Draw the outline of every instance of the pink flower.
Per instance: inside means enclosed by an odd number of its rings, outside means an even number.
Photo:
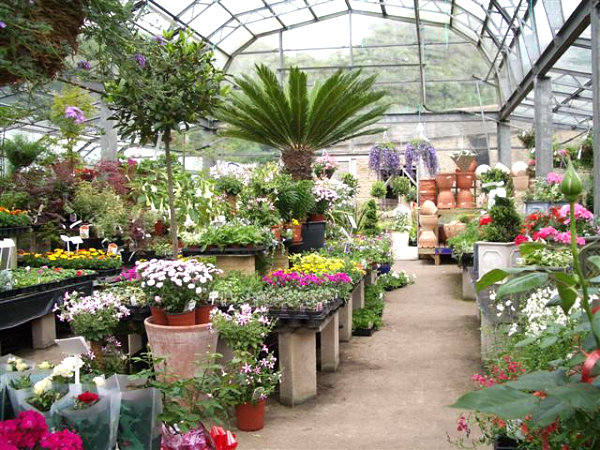
[[[579,203],[575,203],[575,209],[574,213],[576,220],[584,220],[589,222],[593,221],[594,217],[593,213],[588,210]],[[565,205],[560,208],[559,212],[559,216],[565,219],[565,223],[568,224],[570,223],[570,205]]]
[[[558,184],[562,183],[563,177],[562,175],[554,172],[549,172],[546,177],[546,181],[550,184]]]
[[[571,240],[571,235],[570,231],[566,231],[568,232],[559,233],[554,237],[555,241],[566,244],[570,244]],[[584,238],[580,236],[576,237],[576,241],[577,245],[582,246],[586,243]]]
[[[546,239],[551,236],[556,236],[559,232],[554,228],[550,226],[549,227],[545,227],[540,229],[539,231],[534,233],[533,235],[533,239],[536,240],[542,239]]]
[[[461,415],[457,423],[457,431],[461,432],[465,432],[468,436],[470,433],[470,429],[464,415]]]
[[[521,245],[522,243],[529,242],[529,240],[527,236],[521,234],[517,236],[514,241],[516,245]]]

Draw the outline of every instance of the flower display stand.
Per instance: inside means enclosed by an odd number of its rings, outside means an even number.
[[[351,295],[352,301],[352,309],[356,310],[360,309],[364,307],[364,291],[365,285],[376,284],[377,280],[377,270],[369,270],[366,275],[354,288]]]
[[[320,349],[321,361],[321,371],[336,371],[339,363],[339,311],[335,311],[324,320],[316,327],[312,328],[306,327],[288,327],[278,330],[279,362],[282,375],[280,386],[280,402],[285,405],[295,406],[317,396],[317,366],[316,337],[317,333],[321,334],[321,345]]]
[[[283,251],[279,248],[275,250],[275,252],[273,256],[273,260],[271,268],[272,271],[283,270],[289,269],[289,255],[287,249],[285,246]]]
[[[352,336],[353,306],[353,295],[351,295],[348,301],[344,305],[340,307],[339,312],[339,342],[349,342]]]

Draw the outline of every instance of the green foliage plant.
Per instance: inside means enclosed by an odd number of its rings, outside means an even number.
[[[358,189],[358,180],[355,176],[348,172],[345,173],[344,173],[340,176],[340,180],[350,188],[350,192],[349,193],[350,197],[351,197],[355,196]]]
[[[387,187],[384,181],[375,181],[372,185],[370,194],[372,195],[370,196],[380,199],[382,199],[386,196],[387,192]]]
[[[222,74],[213,64],[213,54],[202,41],[192,39],[192,32],[182,31],[178,33],[170,31],[164,33],[160,39],[147,38],[137,46],[126,51],[118,67],[119,75],[117,79],[106,83],[106,99],[113,113],[112,119],[116,120],[122,137],[134,140],[138,138],[141,143],[157,143],[161,138],[165,149],[170,229],[174,257],[178,251],[177,226],[173,171],[170,147],[172,134],[182,128],[187,129],[209,114],[220,102]]]
[[[519,235],[521,230],[522,218],[516,210],[513,202],[510,198],[496,197],[495,203],[490,210],[489,214],[492,222],[484,226],[482,231],[483,235],[483,240],[491,242],[513,242],[515,238]]]
[[[377,207],[375,202],[372,198],[364,205],[361,212],[359,216],[358,224],[358,232],[359,232],[368,236],[374,236],[379,234],[381,230],[379,226],[377,212]]]
[[[17,134],[11,139],[5,139],[0,147],[0,151],[3,151],[11,166],[17,171],[27,167],[34,163],[46,150],[43,138],[35,141],[31,141],[21,134]]]
[[[288,74],[287,87],[281,85],[276,74],[265,65],[255,66],[257,80],[246,74],[235,78],[235,84],[239,89],[231,94],[229,101],[219,109],[217,117],[229,125],[222,135],[263,144],[279,150],[286,170],[296,179],[311,179],[313,163],[316,151],[355,137],[380,133],[382,129],[372,127],[386,110],[388,106],[379,102],[385,95],[384,91],[374,90],[375,76],[361,77],[360,71],[339,70],[325,80],[308,88],[307,73],[293,67]]]
[[[400,176],[395,176],[392,180],[390,184],[391,189],[394,195],[399,197],[406,198],[409,194],[412,184],[408,178]]]

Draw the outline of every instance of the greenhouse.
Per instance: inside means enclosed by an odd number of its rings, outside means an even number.
[[[599,0],[5,0],[0,3],[0,449],[137,450],[328,449],[443,449],[457,448],[575,450],[600,448],[600,221],[600,175],[600,8]]]

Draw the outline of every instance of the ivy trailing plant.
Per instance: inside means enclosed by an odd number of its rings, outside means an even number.
[[[573,350],[567,359],[557,361],[555,370],[540,370],[524,374],[513,380],[463,395],[453,406],[457,408],[474,410],[493,415],[504,421],[517,421],[527,424],[530,433],[539,433],[545,441],[544,448],[549,448],[548,440],[550,433],[559,439],[563,448],[596,449],[600,444],[600,379],[596,378],[598,363],[600,359],[600,315],[597,308],[592,308],[591,296],[600,293],[600,255],[588,256],[587,263],[594,268],[587,277],[582,268],[581,253],[577,245],[575,210],[575,203],[582,191],[582,183],[569,160],[567,171],[561,185],[561,191],[570,204],[571,252],[573,267],[572,271],[568,270],[529,266],[507,270],[495,269],[484,275],[477,283],[477,289],[480,291],[508,278],[497,290],[496,299],[529,292],[551,283],[557,287],[558,295],[549,302],[547,308],[559,307],[574,320],[579,321],[577,328],[584,336],[572,342]],[[542,248],[547,244],[538,243],[522,243],[521,247]]]
[[[213,54],[204,43],[193,40],[191,32],[187,31],[174,32],[170,31],[142,41],[137,48],[132,49],[122,57],[119,67],[119,75],[117,79],[106,83],[106,98],[110,108],[114,112],[112,119],[116,120],[121,136],[133,140],[139,139],[140,143],[157,143],[161,139],[165,148],[170,227],[174,258],[178,251],[177,226],[173,180],[173,171],[170,146],[173,133],[183,128],[187,129],[211,113],[220,102],[222,74],[213,64]]]

